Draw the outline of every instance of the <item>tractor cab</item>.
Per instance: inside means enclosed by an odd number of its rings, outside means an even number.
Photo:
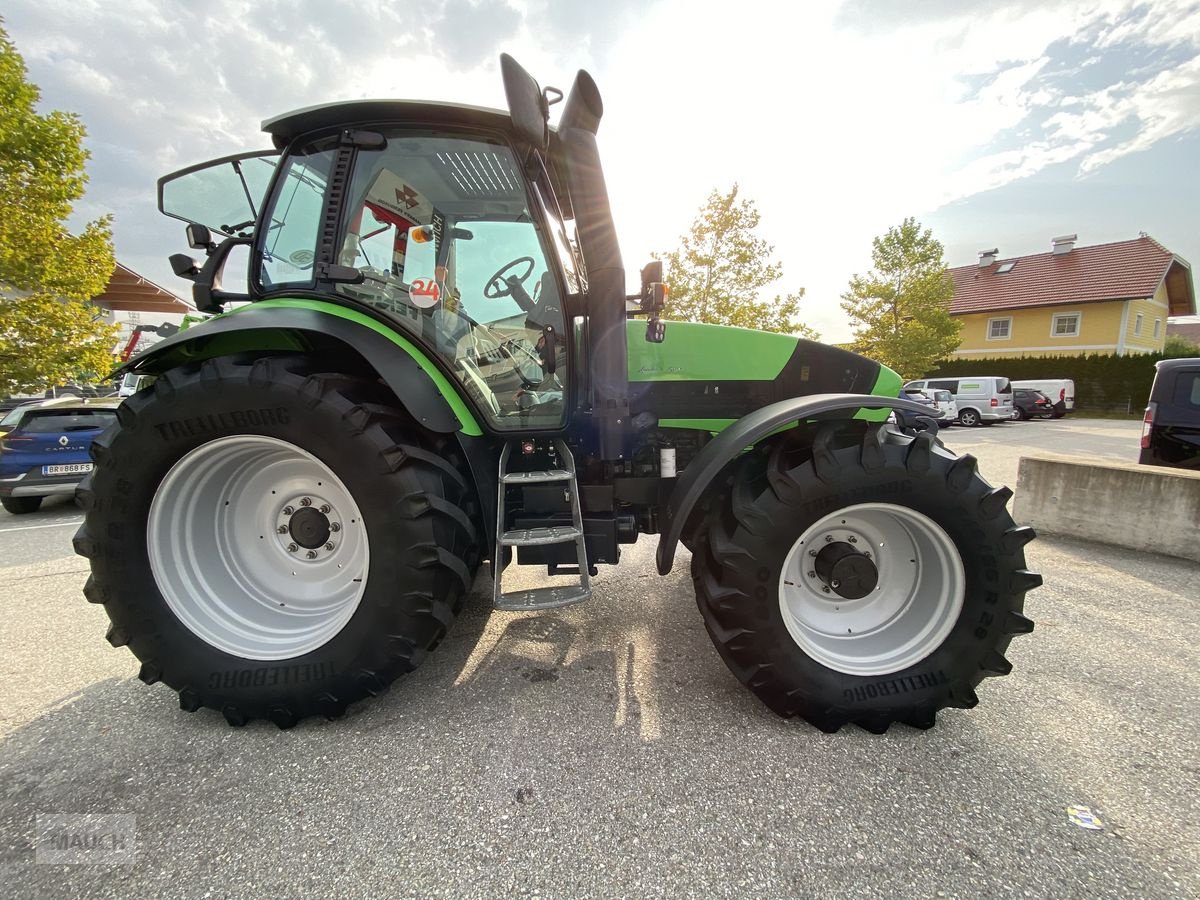
[[[167,176],[159,187],[162,211],[209,231],[195,242],[214,249],[209,261],[241,244],[251,248],[246,295],[223,293],[194,260],[183,258],[178,268],[197,277],[199,299],[214,313],[229,301],[319,295],[360,309],[409,339],[453,381],[490,432],[553,431],[565,425],[571,371],[565,298],[579,289],[578,260],[544,160],[530,167],[512,140],[510,115],[491,110],[402,102],[335,103],[264,122],[281,151],[230,158]],[[219,249],[211,242],[214,232],[227,238]],[[437,114],[439,126],[426,125]]]

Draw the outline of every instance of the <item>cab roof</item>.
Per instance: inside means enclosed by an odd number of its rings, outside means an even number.
[[[316,105],[295,110],[263,121],[262,130],[272,136],[275,146],[281,149],[297,136],[322,129],[379,123],[405,123],[480,127],[508,132],[512,130],[511,118],[508,111],[485,107],[424,100],[396,100],[377,99],[345,101]]]

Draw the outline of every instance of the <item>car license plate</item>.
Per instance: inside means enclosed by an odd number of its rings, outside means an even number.
[[[90,473],[93,469],[93,463],[88,463],[49,465],[42,466],[42,474],[46,476]]]

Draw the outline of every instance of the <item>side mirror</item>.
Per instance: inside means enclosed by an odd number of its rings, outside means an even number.
[[[185,230],[188,244],[191,249],[204,250],[209,254],[216,250],[216,245],[212,238],[211,231],[207,226],[196,223],[188,223]]]

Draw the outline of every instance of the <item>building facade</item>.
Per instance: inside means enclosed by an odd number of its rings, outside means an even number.
[[[1054,239],[1050,253],[1000,259],[998,250],[982,251],[978,264],[950,269],[956,287],[950,313],[963,324],[957,358],[1075,355],[1090,353],[1132,354],[1161,351],[1165,340],[1168,317],[1196,314],[1195,295],[1189,263],[1145,235],[1133,240],[1076,248],[1074,235]]]

